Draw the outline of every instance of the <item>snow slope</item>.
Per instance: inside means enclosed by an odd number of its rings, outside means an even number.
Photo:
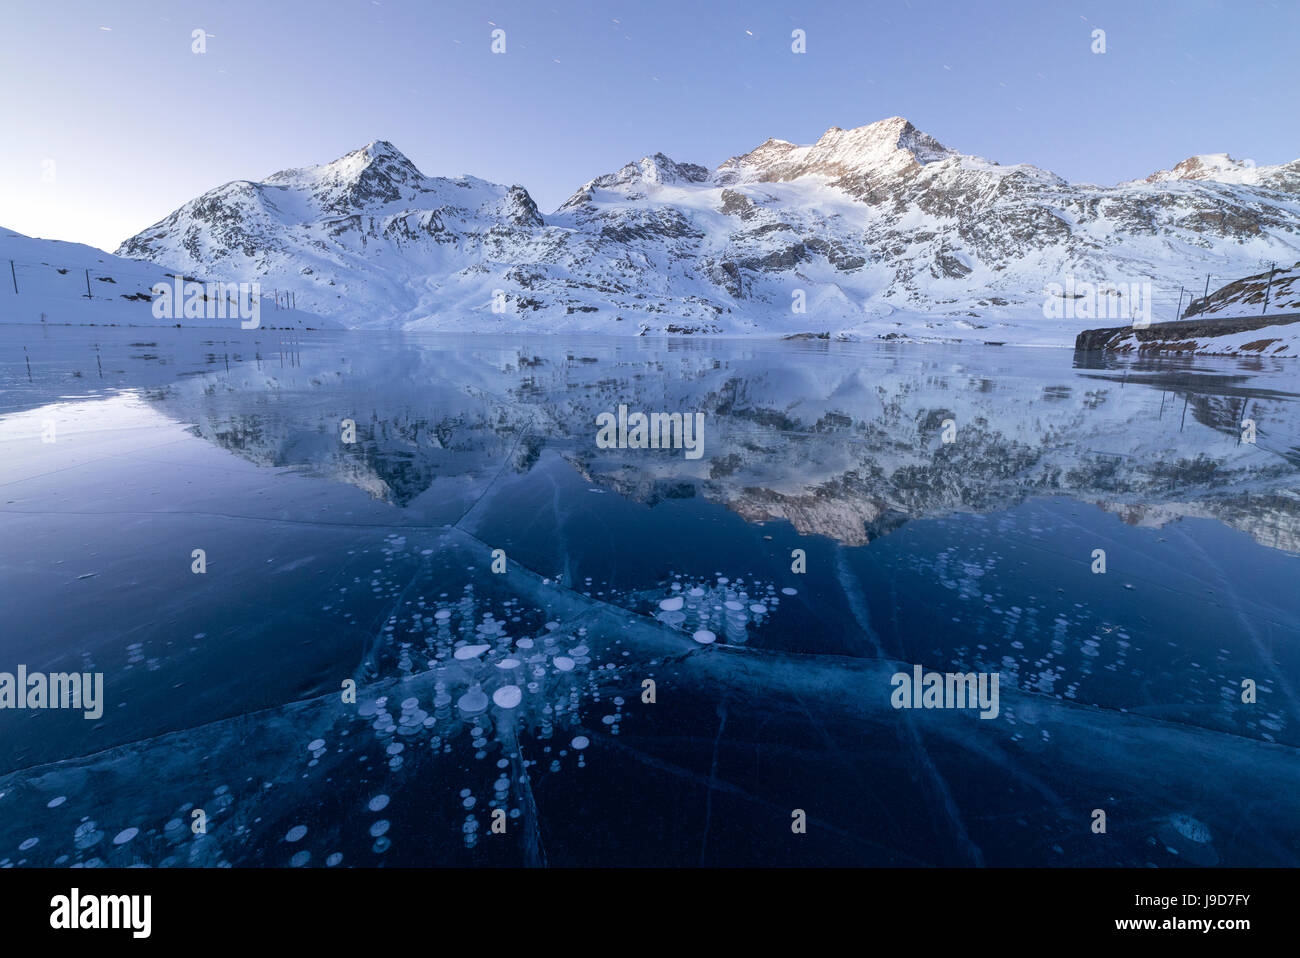
[[[125,259],[87,245],[34,238],[0,227],[0,269],[4,274],[0,289],[0,323],[67,325],[104,325],[147,326],[172,325],[240,328],[238,318],[205,318],[160,319],[154,316],[152,288],[155,283],[174,283],[167,270],[155,264]],[[261,305],[260,324],[267,328],[337,328],[338,322],[301,310],[277,308],[268,285]],[[203,271],[188,278],[199,280],[211,273]]]

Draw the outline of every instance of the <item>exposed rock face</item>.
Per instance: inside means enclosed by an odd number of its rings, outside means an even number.
[[[1150,352],[1196,353],[1226,355],[1250,354],[1294,357],[1300,354],[1300,312],[1246,317],[1212,317],[1155,324],[1148,327],[1128,326],[1084,330],[1076,337],[1076,349],[1083,351]]]
[[[1207,296],[1193,301],[1184,312],[1184,317],[1203,316],[1241,316],[1268,312],[1280,314],[1300,309],[1300,263],[1277,269],[1270,268],[1223,285]]]

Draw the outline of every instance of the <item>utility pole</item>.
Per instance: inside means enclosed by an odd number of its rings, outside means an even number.
[[[1184,292],[1184,287],[1180,285],[1180,291],[1177,310],[1176,319],[1181,319],[1182,315],[1181,304]]]
[[[1266,313],[1268,301],[1271,290],[1271,284],[1276,268],[1276,264],[1272,262],[1270,270],[1269,278],[1264,299],[1263,308],[1261,314],[1262,316]]]
[[[85,271],[87,294],[88,299],[93,299],[91,292],[89,281],[88,268]]]
[[[10,259],[11,272],[11,276],[13,280],[14,290],[16,296],[18,293],[18,287],[16,281],[16,273],[14,267],[14,261]]]

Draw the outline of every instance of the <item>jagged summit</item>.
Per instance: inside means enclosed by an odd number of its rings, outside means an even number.
[[[903,117],[895,116],[849,130],[832,126],[811,146],[798,146],[783,140],[770,139],[751,152],[729,159],[718,167],[719,182],[759,181],[764,182],[786,181],[809,175],[820,175],[832,178],[893,175],[957,155]]]
[[[1176,180],[1210,180],[1222,182],[1238,182],[1253,175],[1252,171],[1256,168],[1253,162],[1236,160],[1227,153],[1196,154],[1178,163],[1170,170],[1157,171],[1146,178],[1145,182],[1154,183]]]
[[[639,183],[666,185],[688,183],[780,182],[811,175],[825,176],[845,186],[858,183],[863,177],[888,177],[957,155],[904,118],[895,116],[849,130],[833,125],[810,147],[771,137],[749,153],[734,157],[721,164],[714,175],[699,165],[675,162],[660,152],[585,183],[560,209],[569,211],[591,200],[594,191]]]
[[[390,141],[382,139],[377,139],[369,142],[362,150],[373,157],[384,156],[389,156],[401,159],[407,159]]]
[[[690,163],[677,163],[662,153],[657,152],[651,156],[644,157],[636,164],[640,171],[640,177],[643,181],[662,184],[685,183],[698,183],[707,181],[710,174],[706,167]]]
[[[660,151],[634,162],[629,162],[617,171],[594,178],[583,185],[559,209],[563,211],[576,208],[592,199],[595,190],[638,184],[672,185],[708,182],[711,174],[707,168],[696,164],[675,162]]]
[[[326,208],[336,212],[368,205],[377,201],[394,202],[426,187],[426,178],[405,155],[387,140],[373,140],[364,147],[352,151],[329,163],[277,172],[264,180],[268,185],[305,188],[317,195]]]

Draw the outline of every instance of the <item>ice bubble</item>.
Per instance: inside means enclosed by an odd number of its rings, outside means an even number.
[[[1211,834],[1208,826],[1196,819],[1184,814],[1177,813],[1170,816],[1169,823],[1179,834],[1191,841],[1201,844],[1205,844],[1211,841]]]
[[[558,656],[553,659],[554,666],[559,670],[565,672],[573,671],[575,664],[574,659],[564,656]]]
[[[336,852],[331,854],[330,854],[326,860],[326,865],[329,867],[334,867],[341,863],[343,859],[343,854]]]
[[[411,697],[404,700],[401,704],[401,706],[404,711],[413,711],[418,705],[418,697]]]
[[[302,825],[298,825],[291,828],[287,833],[285,837],[285,841],[290,842],[296,842],[300,840],[307,834],[307,827]]]
[[[386,808],[391,798],[386,794],[381,793],[373,797],[368,804],[368,808],[373,812],[378,812]]]
[[[443,609],[436,612],[434,618],[439,621],[444,621],[450,618],[451,614],[449,610]]]
[[[489,650],[490,646],[486,644],[480,645],[469,645],[463,646],[455,651],[454,658],[458,660],[467,660],[476,657]]]
[[[460,697],[457,704],[459,709],[469,714],[475,714],[484,711],[488,705],[488,698],[481,690],[476,687]]]
[[[372,824],[369,831],[372,837],[379,837],[385,834],[390,829],[390,821],[381,819]]]
[[[680,596],[674,596],[669,598],[661,600],[659,604],[660,609],[664,611],[678,611],[683,607],[684,599]]]
[[[793,588],[789,587],[784,587],[781,591],[783,595],[791,596],[797,594],[797,590]]]
[[[303,867],[310,861],[311,855],[310,851],[303,850],[294,854],[290,861],[290,866],[295,868],[299,867]]]
[[[74,833],[74,844],[78,850],[86,850],[104,839],[104,832],[99,830],[94,820],[88,820],[77,827]]]
[[[522,638],[517,641],[516,645],[522,649],[532,649],[534,646],[534,641],[529,638]]]
[[[506,685],[496,690],[492,697],[495,704],[500,707],[506,709],[511,709],[516,707],[520,704],[522,697],[522,693],[519,687],[514,685]]]
[[[579,750],[585,749],[590,744],[588,738],[584,736],[576,736],[571,740],[571,745],[574,749]]]
[[[702,644],[710,644],[716,641],[716,636],[714,632],[702,629],[695,632],[693,635],[695,641]]]
[[[317,738],[308,744],[307,748],[311,751],[316,751],[325,747],[325,743],[323,739]]]
[[[26,851],[33,847],[40,842],[38,837],[30,837],[22,842],[19,846],[19,851]]]
[[[729,600],[724,603],[726,608],[731,611],[740,611],[743,609],[743,605],[739,601],[733,600]]]
[[[497,668],[502,669],[511,669],[516,668],[521,664],[520,660],[512,658],[507,658],[497,663]]]
[[[752,612],[759,615],[764,614],[768,611],[765,605],[756,603],[750,605],[749,609]]]
[[[49,801],[47,804],[47,808],[56,808],[63,804],[66,800],[66,796],[57,796]]]
[[[113,840],[113,845],[122,845],[130,841],[139,833],[139,829],[135,827],[130,827],[118,833]]]

